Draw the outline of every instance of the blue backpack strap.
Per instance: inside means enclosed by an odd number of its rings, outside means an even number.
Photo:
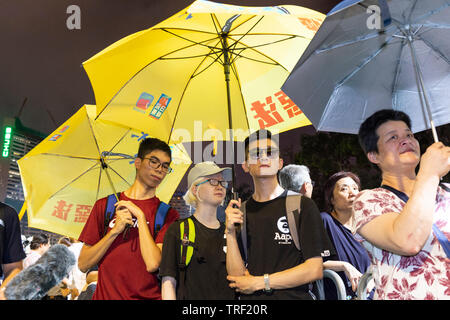
[[[117,196],[114,194],[110,194],[107,198],[107,203],[105,211],[103,236],[104,235],[105,235],[109,224],[113,217],[115,213],[115,204],[120,195],[120,193],[118,193]]]
[[[154,233],[154,237],[156,240],[156,237],[159,231],[160,231],[164,224],[167,213],[170,208],[170,205],[166,204],[167,203],[161,201],[158,207],[155,218]]]

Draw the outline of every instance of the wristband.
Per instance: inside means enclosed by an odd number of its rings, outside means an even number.
[[[265,273],[263,279],[264,277],[264,286],[265,284],[264,292],[269,293],[273,292],[272,291],[272,289],[270,287],[269,278],[269,274]]]

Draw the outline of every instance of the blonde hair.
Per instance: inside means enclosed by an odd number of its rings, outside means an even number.
[[[200,202],[201,200],[198,195],[198,187],[197,189],[197,193],[194,193],[193,188],[195,186],[199,183],[204,181],[205,178],[204,177],[200,177],[194,181],[191,185],[188,190],[183,197],[184,200],[186,204],[192,207],[196,208],[198,204],[199,200]]]

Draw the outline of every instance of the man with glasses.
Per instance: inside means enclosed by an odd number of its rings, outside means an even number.
[[[154,224],[156,212],[161,201],[155,196],[156,189],[166,175],[170,173],[171,153],[170,147],[163,141],[153,138],[146,138],[140,144],[137,157],[134,164],[136,168],[136,177],[132,186],[119,194],[119,201],[115,204],[116,212],[109,224],[105,227],[105,212],[107,204],[107,198],[100,199],[95,203],[88,220],[79,238],[84,244],[80,254],[78,266],[84,272],[98,264],[98,283],[93,299],[102,300],[161,299],[161,293],[158,281],[157,274],[161,259],[161,254],[164,235],[170,224],[178,219],[179,215],[177,211],[171,208],[168,212],[163,226],[155,238]]]
[[[324,229],[319,212],[314,202],[306,197],[301,197],[297,230],[300,246],[299,251],[294,244],[286,214],[286,202],[287,192],[278,183],[277,174],[283,165],[283,161],[279,156],[279,145],[268,130],[259,130],[248,137],[244,142],[246,159],[242,165],[244,171],[251,175],[254,183],[254,192],[251,198],[245,203],[232,199],[226,210],[227,256],[227,264],[228,278],[231,287],[241,294],[241,299],[314,299],[311,283],[323,277],[322,255],[330,255],[333,251],[332,246]],[[246,216],[245,221],[247,245],[246,251],[240,235],[237,231],[236,224],[240,225],[244,223],[243,214],[240,209],[245,205]]]

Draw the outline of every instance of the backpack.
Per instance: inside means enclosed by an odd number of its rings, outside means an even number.
[[[195,226],[191,218],[187,218],[180,222],[180,229],[181,251],[179,266],[179,282],[178,295],[177,299],[185,299],[185,272],[191,260],[193,253],[196,248],[195,241],[196,234],[195,233]],[[297,226],[299,222],[301,198],[301,194],[290,191],[289,190],[286,199],[286,214],[289,226],[294,243],[297,249],[300,250],[300,246],[298,237]],[[245,228],[246,221],[245,206],[246,202],[241,206],[241,210],[244,214],[244,222],[240,231],[245,254],[245,262],[247,259],[247,249],[246,226]]]
[[[167,213],[171,206],[163,202],[161,200],[156,212],[154,230],[154,239],[156,239],[158,233],[161,229],[164,224]],[[107,199],[107,203],[105,211],[104,228],[103,235],[105,235],[109,224],[113,217],[115,213],[115,204],[119,197],[120,193],[116,194],[118,195],[114,194],[109,195]]]
[[[301,200],[302,195],[298,193],[288,190],[286,198],[286,215],[289,227],[290,233],[296,247],[300,252],[300,245],[297,231],[299,223]],[[244,263],[247,264],[247,244],[246,221],[246,206],[247,200],[242,203],[240,210],[243,212],[243,223],[240,228],[240,232],[241,238],[244,254]]]
[[[185,275],[187,267],[190,263],[195,247],[195,236],[196,238],[195,230],[195,226],[193,221],[190,217],[180,221],[180,229],[181,251],[180,260],[178,265],[179,271],[179,284],[178,295],[177,299],[185,299]]]
[[[185,276],[186,270],[192,258],[194,251],[198,248],[195,243],[196,235],[194,222],[189,216],[187,219],[181,220],[179,225],[180,231],[181,251],[179,265],[178,263],[179,275],[178,292],[177,299],[185,299]]]

